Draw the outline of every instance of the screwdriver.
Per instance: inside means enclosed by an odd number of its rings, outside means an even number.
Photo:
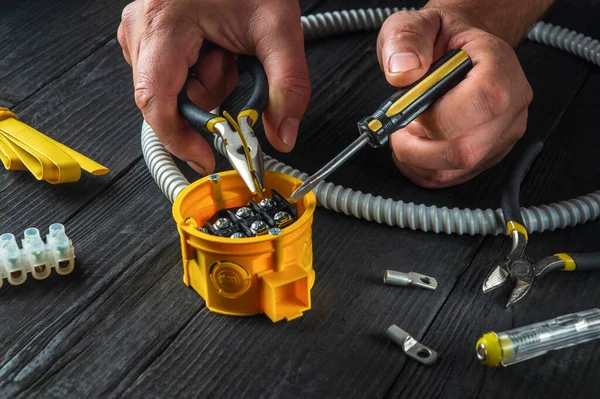
[[[368,143],[374,147],[380,147],[386,143],[390,134],[406,126],[437,100],[463,80],[474,65],[467,53],[461,49],[453,49],[448,52],[431,66],[428,72],[420,79],[411,85],[397,91],[381,104],[379,108],[370,116],[363,118],[358,123],[359,136],[356,140],[296,189],[291,197],[292,201],[297,201],[319,184],[322,180],[333,172]]]
[[[490,332],[483,335],[476,344],[476,350],[477,358],[485,365],[495,367],[500,365],[507,366],[545,354],[551,351],[558,350],[600,338],[600,309],[596,308],[585,311],[571,314],[545,321],[499,333]]]

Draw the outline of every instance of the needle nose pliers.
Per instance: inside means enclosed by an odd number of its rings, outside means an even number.
[[[252,193],[261,197],[264,189],[264,169],[263,152],[254,132],[253,127],[268,104],[268,84],[265,72],[260,62],[254,56],[238,55],[237,60],[238,69],[248,71],[252,78],[254,85],[253,90],[249,99],[237,116],[237,122],[225,111],[222,117],[201,109],[191,102],[186,92],[186,86],[180,93],[178,99],[178,111],[189,123],[191,127],[198,131],[205,129],[222,137],[228,160],[241,177]]]
[[[536,263],[524,254],[528,241],[528,233],[520,211],[519,200],[520,185],[532,164],[542,150],[544,142],[536,141],[527,148],[523,155],[510,172],[509,181],[502,193],[502,208],[509,235],[512,241],[512,248],[507,257],[493,268],[484,281],[482,288],[485,294],[507,283],[512,289],[506,307],[511,307],[527,296],[536,278],[543,276],[552,271],[558,270],[569,271],[600,271],[600,252],[586,253],[560,253],[545,257]]]

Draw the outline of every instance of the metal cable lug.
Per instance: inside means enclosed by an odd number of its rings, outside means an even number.
[[[434,351],[418,342],[405,331],[400,328],[396,325],[392,325],[388,329],[386,334],[389,339],[397,344],[401,347],[405,354],[425,365],[431,365],[435,363],[437,359],[437,352]]]
[[[383,279],[383,283],[404,287],[413,285],[418,287],[423,288],[430,290],[434,290],[437,288],[438,284],[436,279],[432,277],[417,273],[413,272],[406,273],[390,270],[386,270]]]

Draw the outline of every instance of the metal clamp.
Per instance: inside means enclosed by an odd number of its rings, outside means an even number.
[[[425,365],[431,365],[435,363],[437,359],[437,352],[419,343],[405,331],[395,325],[393,325],[388,328],[387,333],[388,338],[400,346],[405,353],[407,355]]]

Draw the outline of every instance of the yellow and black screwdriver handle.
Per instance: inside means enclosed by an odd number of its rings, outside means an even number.
[[[370,138],[370,144],[374,147],[379,147],[386,143],[390,134],[406,126],[438,99],[464,79],[473,66],[472,61],[466,52],[460,49],[453,49],[448,52],[431,66],[428,72],[420,79],[411,85],[396,92],[381,104],[380,108],[371,115],[359,121],[358,126],[360,134],[368,134]]]
[[[254,56],[238,55],[236,63],[239,71],[245,70],[249,73],[253,80],[253,89],[249,99],[240,112],[237,117],[239,123],[240,118],[248,116],[251,121],[251,126],[255,125],[268,103],[268,81],[262,64]],[[198,131],[205,129],[214,134],[218,134],[215,126],[220,123],[226,123],[227,121],[224,117],[215,115],[210,112],[201,109],[191,102],[186,92],[186,86],[178,96],[178,108],[180,115],[188,121],[191,127]]]

